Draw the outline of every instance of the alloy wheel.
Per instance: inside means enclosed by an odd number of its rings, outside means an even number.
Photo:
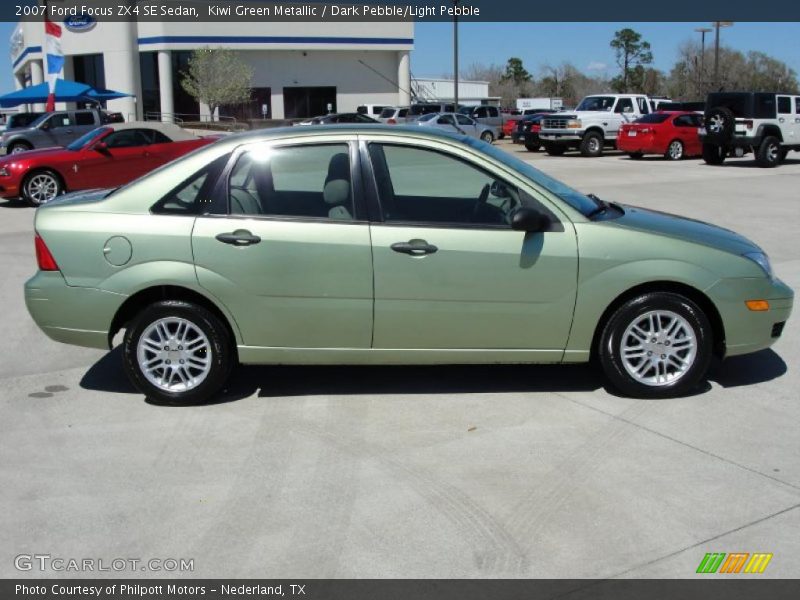
[[[668,150],[669,157],[673,160],[678,160],[682,158],[684,151],[683,144],[679,140],[675,140],[670,143]]]
[[[45,203],[51,200],[58,195],[59,189],[59,183],[53,175],[46,173],[39,173],[30,178],[26,185],[26,194],[30,201],[37,205]]]
[[[162,390],[170,392],[181,392],[197,387],[205,380],[211,369],[211,345],[208,338],[198,326],[186,319],[175,317],[157,319],[145,329],[139,338],[137,345],[137,360],[140,371],[150,383]]]
[[[620,340],[620,354],[624,368],[633,379],[647,386],[658,387],[672,384],[684,376],[693,365],[697,354],[697,335],[690,323],[682,316],[674,312],[666,310],[653,310],[637,316],[626,328]]]

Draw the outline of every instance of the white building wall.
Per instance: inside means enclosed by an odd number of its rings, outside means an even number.
[[[285,23],[262,21],[233,23],[181,23],[149,22],[130,23],[98,22],[90,31],[74,32],[62,27],[62,48],[66,57],[89,54],[103,53],[106,87],[142,98],[138,52],[189,50],[204,46],[234,48],[254,69],[254,87],[271,87],[273,114],[277,119],[283,116],[283,88],[290,86],[335,86],[337,90],[337,110],[348,111],[363,103],[399,104],[408,98],[397,87],[409,80],[408,53],[413,47],[414,23]],[[24,48],[45,47],[43,23],[25,22],[18,25],[24,35]],[[38,74],[43,60],[42,51],[29,52],[13,68],[15,75]],[[108,109],[121,112],[128,118],[136,115],[141,118],[142,106],[132,98],[108,101]],[[361,64],[359,59],[380,74]],[[162,102],[170,94],[161,94]],[[164,54],[161,64],[167,63]],[[163,107],[161,112],[171,112]]]

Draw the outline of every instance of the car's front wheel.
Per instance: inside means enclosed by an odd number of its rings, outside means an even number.
[[[47,170],[36,171],[27,176],[22,187],[22,195],[24,200],[32,206],[37,207],[51,200],[61,194],[64,190],[60,178],[53,171]]]
[[[628,396],[643,398],[662,398],[678,396],[691,391],[704,377],[709,367],[712,354],[713,336],[708,318],[694,302],[678,293],[654,292],[640,295],[626,302],[615,311],[604,327],[599,344],[598,353],[603,370],[613,386]]]
[[[580,151],[583,156],[588,157],[597,157],[602,155],[603,151],[603,138],[598,132],[588,132],[583,138],[580,144]]]
[[[548,155],[555,156],[559,156],[563,155],[566,151],[566,147],[562,145],[550,143],[544,143],[544,147],[545,151]]]
[[[201,306],[184,301],[168,300],[151,304],[139,313],[127,328],[123,343],[124,366],[132,383],[149,398],[163,402],[192,404],[207,401],[222,388],[229,376],[234,360],[232,341],[227,329],[217,316]]]

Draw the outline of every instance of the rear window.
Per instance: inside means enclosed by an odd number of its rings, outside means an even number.
[[[94,115],[89,112],[75,112],[75,122],[77,126],[93,125],[95,122]]]
[[[380,116],[382,118],[390,118],[394,116],[395,110],[396,109],[390,108],[385,108],[381,111]]]
[[[635,123],[648,123],[653,124],[662,123],[668,119],[670,115],[666,113],[653,113],[642,117],[636,120]]]

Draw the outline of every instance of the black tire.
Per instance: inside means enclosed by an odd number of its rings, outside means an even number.
[[[51,200],[64,192],[64,186],[61,177],[56,173],[49,169],[39,169],[27,175],[23,181],[21,188],[21,193],[23,200],[31,206],[37,207]]]
[[[562,145],[549,143],[544,143],[544,147],[545,151],[548,155],[555,156],[560,156],[564,154],[566,150],[566,147]]]
[[[781,161],[781,148],[780,141],[777,137],[771,136],[766,136],[762,141],[756,153],[756,163],[761,167],[768,168],[772,168],[778,165]]]
[[[712,359],[713,334],[708,318],[694,302],[680,294],[665,292],[651,292],[642,294],[626,302],[615,311],[604,326],[597,349],[602,367],[612,386],[627,396],[639,398],[665,398],[683,395],[693,390],[705,377]],[[641,319],[648,319],[654,310],[665,316],[659,319],[658,337],[650,338],[651,331],[641,328],[635,333],[631,328]],[[691,344],[689,335],[671,337],[664,331],[675,314],[692,330],[678,329],[676,334],[693,333],[695,342],[694,350],[684,347]],[[659,373],[656,362],[664,369],[664,381],[659,383],[645,383],[628,372],[629,367],[635,372],[642,369],[642,377],[654,372],[657,378]],[[669,360],[684,361],[689,363],[685,368],[676,370],[673,381],[667,380],[667,370],[677,366]],[[623,352],[622,345],[631,343],[635,345],[627,347],[631,353],[627,363],[622,356]],[[633,354],[639,352],[636,342],[641,346],[641,361]],[[651,339],[657,339],[659,343],[653,343]],[[676,347],[670,347],[670,339]]]
[[[223,387],[229,376],[235,360],[233,346],[228,330],[218,317],[203,307],[189,302],[174,300],[158,301],[148,306],[141,311],[126,328],[122,349],[124,365],[127,375],[135,387],[149,398],[163,403],[178,404],[193,404],[202,403],[209,400]],[[206,357],[210,365],[203,379],[192,387],[173,391],[157,385],[150,381],[140,367],[139,348],[141,337],[160,319],[175,319],[188,322],[205,335],[208,349],[200,358]],[[181,355],[177,352],[178,345],[170,354],[163,353],[163,362],[171,366],[160,369],[162,380],[166,371],[170,369],[170,386],[176,370],[183,370],[185,374],[190,374],[191,364],[187,367],[178,367],[170,365]],[[146,356],[153,356],[156,351],[142,342]],[[178,340],[173,340],[171,344],[177,344]]]
[[[630,159],[635,160],[639,160],[643,158],[643,153],[639,152],[635,152],[631,153],[628,153]]]
[[[703,159],[707,164],[717,166],[722,165],[726,157],[727,153],[723,147],[713,144],[704,143],[702,149],[702,155]]]
[[[540,144],[530,144],[526,143],[525,146],[526,150],[530,151],[531,152],[538,152],[540,148]]]
[[[481,134],[480,139],[485,142],[489,144],[492,144],[494,140],[494,136],[491,131],[486,131]]]
[[[707,140],[717,145],[727,145],[734,136],[735,128],[735,116],[731,110],[725,107],[716,107],[706,111],[704,118]]]
[[[602,135],[596,132],[590,132],[585,134],[581,142],[579,147],[581,155],[585,157],[598,157],[602,155],[604,142]]]
[[[7,154],[14,154],[31,150],[33,147],[30,143],[23,141],[19,141],[11,144],[7,149]]]
[[[683,142],[677,139],[670,141],[667,150],[664,155],[666,159],[675,161],[682,160],[685,156],[685,148]]]

